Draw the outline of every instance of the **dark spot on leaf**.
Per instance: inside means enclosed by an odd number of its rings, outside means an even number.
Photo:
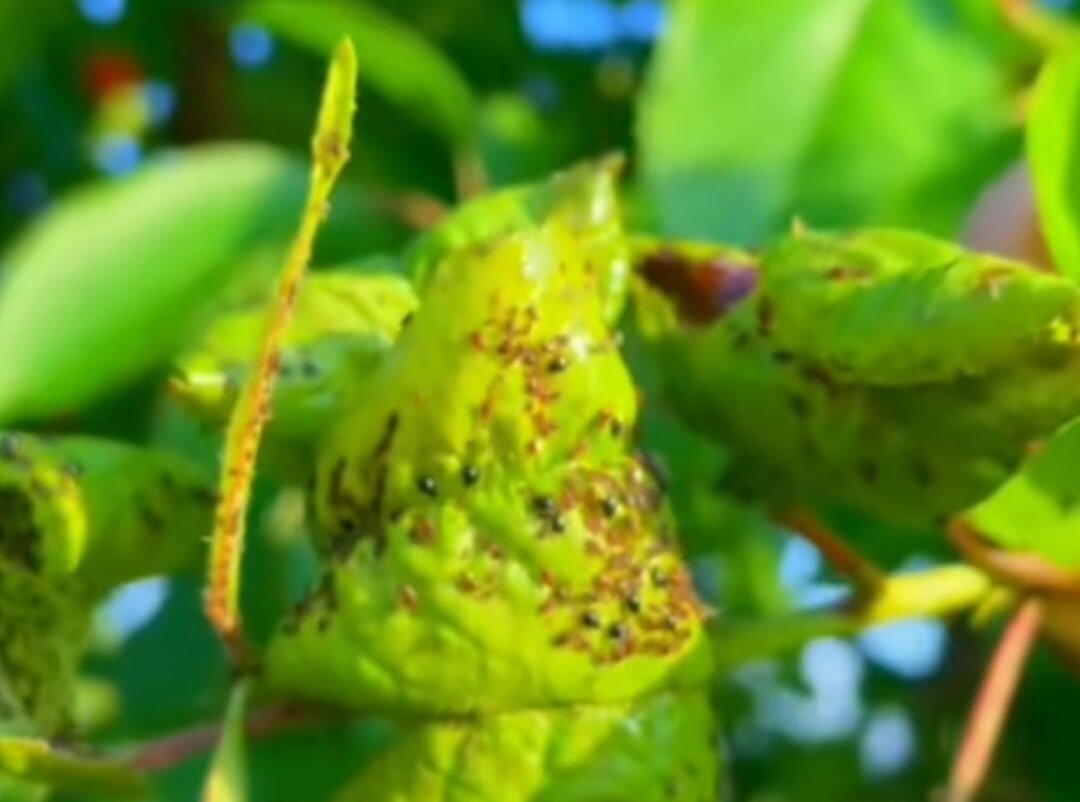
[[[31,570],[38,570],[41,566],[40,541],[33,517],[33,505],[25,494],[12,487],[0,487],[0,551],[15,562]]]
[[[377,459],[385,455],[390,448],[400,420],[400,416],[396,411],[389,415],[382,434],[374,452],[374,458]]]
[[[344,474],[347,466],[344,458],[336,460],[331,470],[329,490],[330,490],[330,501],[335,502],[342,497],[343,491],[343,484]]]
[[[555,515],[557,511],[557,506],[555,500],[550,496],[544,495],[534,496],[531,504],[533,511],[538,515],[545,518],[549,518]]]
[[[856,281],[866,279],[870,277],[870,271],[864,267],[838,265],[829,269],[826,273],[826,277],[832,281]]]
[[[417,480],[416,487],[422,493],[433,498],[437,497],[438,493],[438,486],[436,481],[433,477],[424,475]]]
[[[912,470],[913,476],[917,484],[921,487],[928,487],[932,482],[932,475],[929,465],[920,457],[916,457],[912,464]]]
[[[744,329],[740,329],[732,339],[731,344],[732,350],[739,351],[745,350],[750,344],[752,340],[752,336],[750,332]]]
[[[153,506],[149,504],[146,500],[142,500],[138,506],[138,515],[145,526],[153,533],[160,533],[165,527],[165,520]]]
[[[463,482],[466,486],[473,486],[480,480],[480,471],[476,466],[470,465],[463,466],[461,477]]]
[[[774,315],[774,310],[772,301],[767,297],[762,297],[757,305],[756,314],[758,332],[763,336],[767,336],[771,333]]]

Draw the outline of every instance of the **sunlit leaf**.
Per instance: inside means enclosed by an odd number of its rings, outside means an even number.
[[[290,226],[302,191],[303,172],[276,151],[260,146],[213,146],[162,160],[125,181],[92,186],[64,200],[21,238],[6,256],[5,284],[0,292],[0,419],[43,416],[70,410],[134,378],[172,353],[184,340],[203,313],[227,287],[239,254],[260,237]]]
[[[668,234],[717,238],[754,245],[798,215],[815,225],[912,224],[944,233],[953,230],[983,182],[1001,168],[1017,143],[1008,137],[1007,96],[995,67],[956,19],[916,1],[873,2],[869,0],[732,0],[722,3],[690,0],[674,5],[674,19],[657,55],[640,109],[639,134],[645,181],[651,191],[660,228]]]
[[[1034,552],[1054,563],[1066,566],[1080,566],[1080,422],[1074,422],[1054,436],[1036,456],[1013,478],[993,495],[970,511],[967,518],[980,534],[1009,549]]]

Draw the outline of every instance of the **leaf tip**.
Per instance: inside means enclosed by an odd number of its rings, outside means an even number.
[[[358,75],[358,66],[355,48],[350,37],[346,36],[340,40],[332,56],[322,96],[314,142],[314,154],[318,165],[328,173],[337,173],[348,159],[352,128],[352,120],[356,105],[355,91]]]

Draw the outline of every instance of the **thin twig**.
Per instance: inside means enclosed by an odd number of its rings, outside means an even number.
[[[972,802],[984,781],[1025,664],[1039,631],[1042,617],[1042,603],[1036,599],[1028,599],[1020,607],[1009,623],[996,650],[971,712],[961,747],[954,762],[948,786],[943,802]]]
[[[318,122],[312,144],[313,160],[309,193],[301,223],[281,275],[276,301],[267,325],[255,369],[250,373],[228,424],[221,482],[222,487],[211,541],[206,610],[210,622],[226,644],[234,663],[243,663],[247,653],[238,607],[241,560],[244,542],[244,521],[263,427],[269,417],[270,401],[278,372],[282,339],[290,322],[299,289],[312,252],[318,228],[325,217],[334,183],[348,159],[355,101],[356,59],[352,44],[346,39],[338,48],[331,63],[320,106]]]
[[[452,155],[452,164],[456,191],[459,200],[465,200],[483,194],[489,186],[489,179],[479,150],[473,145],[459,147]]]
[[[776,516],[777,522],[803,537],[819,549],[825,559],[838,573],[852,581],[855,586],[857,595],[863,598],[872,598],[879,592],[887,578],[887,574],[870,561],[861,555],[823,524],[814,513],[805,508],[798,507]]]
[[[215,723],[191,728],[140,745],[129,759],[131,765],[143,772],[161,772],[214,748],[221,736],[222,723]],[[288,703],[264,707],[249,714],[245,726],[245,734],[249,739],[259,740],[279,733],[343,721],[341,714]]]

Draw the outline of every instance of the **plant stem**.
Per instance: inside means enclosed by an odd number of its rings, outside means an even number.
[[[1009,623],[996,650],[971,712],[961,747],[954,762],[947,791],[942,802],[972,802],[984,781],[1027,658],[1039,632],[1042,616],[1042,603],[1036,599],[1028,599],[1020,607]]]
[[[459,200],[465,200],[484,193],[487,189],[489,181],[480,151],[472,143],[458,147],[452,154],[452,165],[456,190]]]
[[[796,507],[777,516],[777,522],[803,537],[819,549],[827,562],[841,575],[848,578],[855,586],[857,595],[862,598],[873,598],[880,590],[887,576],[880,568],[861,555],[823,524],[813,512],[803,507]]]
[[[210,622],[225,643],[235,664],[244,664],[247,654],[238,607],[241,560],[244,542],[244,523],[262,430],[270,414],[270,402],[279,368],[281,344],[292,317],[296,298],[312,252],[318,228],[325,217],[335,181],[348,160],[357,73],[355,52],[347,38],[339,46],[329,68],[312,145],[313,160],[309,193],[301,223],[281,275],[276,301],[267,325],[255,369],[250,374],[235,407],[227,431],[220,495],[211,542],[206,611]]]
[[[140,745],[129,758],[130,765],[143,772],[157,772],[166,770],[195,756],[213,749],[220,739],[223,726],[220,722],[195,727],[165,736],[159,739]],[[289,704],[277,704],[253,711],[247,716],[244,730],[247,738],[255,740],[281,733],[341,720],[338,716],[325,711]]]

